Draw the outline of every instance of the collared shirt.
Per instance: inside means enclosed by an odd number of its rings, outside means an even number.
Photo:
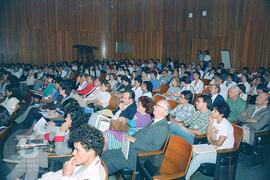
[[[196,129],[200,131],[200,133],[204,134],[206,133],[206,129],[208,125],[208,120],[210,116],[211,112],[209,109],[207,112],[203,112],[197,111],[194,113],[188,118],[184,121],[184,125],[189,127],[191,129]]]
[[[151,125],[152,125],[158,122],[159,121],[164,119],[165,118],[161,118],[157,119],[155,118],[154,117],[153,122]]]
[[[236,121],[236,120],[240,113],[241,112],[245,111],[247,103],[239,97],[235,100],[233,100],[229,98],[226,101],[226,102],[228,105],[231,111],[228,118],[227,119],[231,122]]]
[[[218,95],[219,94],[214,94],[216,95],[211,96],[212,103],[213,103]]]
[[[193,105],[192,104],[188,104],[187,106],[182,105],[184,104],[179,104],[179,105],[169,113],[172,115],[176,117],[174,118],[178,121],[182,120],[183,121],[184,121],[195,112],[195,109]]]
[[[252,115],[252,118],[254,118],[255,114],[259,111],[265,108],[267,108],[267,106],[261,106],[263,107],[256,106],[255,110]]]

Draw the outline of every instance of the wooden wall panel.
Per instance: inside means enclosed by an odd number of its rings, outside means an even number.
[[[209,49],[212,55],[214,64],[220,63],[220,49],[226,49],[230,50],[232,63],[234,67],[240,68],[247,65],[254,69],[260,66],[268,66],[270,58],[270,12],[270,8],[266,0],[146,0],[23,0],[1,0],[0,5],[0,62],[30,62],[34,64],[41,64],[53,61],[66,60],[71,61],[77,56],[71,46],[77,43],[94,45],[100,48],[95,52],[95,57],[124,58],[159,58],[163,60],[169,57],[188,63],[196,59],[196,53],[198,49]],[[129,42],[133,44],[134,51],[130,53],[115,53],[115,42]],[[202,10],[207,10],[207,17],[201,17]],[[188,12],[193,12],[193,18],[188,18]]]

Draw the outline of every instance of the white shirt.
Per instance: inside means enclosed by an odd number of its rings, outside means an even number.
[[[209,55],[205,55],[203,61],[206,61],[207,62],[211,60],[211,56]]]
[[[10,115],[11,115],[15,112],[16,108],[20,101],[16,98],[14,97],[9,98],[7,97],[0,105],[1,105],[6,108]]]
[[[204,89],[204,83],[200,80],[198,80],[197,84],[194,79],[191,83],[191,85],[194,89],[195,90],[195,94],[197,94],[202,93],[202,92]]]
[[[142,96],[146,96],[152,98],[153,97],[151,92],[145,92],[147,93],[143,93]]]
[[[212,138],[214,140],[218,140],[220,136],[225,136],[226,138],[222,145],[216,149],[226,149],[233,148],[234,144],[234,135],[233,128],[229,121],[227,119],[223,118],[223,119],[219,124],[217,120],[214,120],[214,122],[212,126],[213,131]]]
[[[218,95],[219,94],[214,94],[216,95],[211,96],[212,104],[216,98]]]
[[[103,108],[104,106],[104,108],[108,106],[109,105],[110,97],[111,99],[111,94],[109,92],[99,91],[101,92],[96,95],[96,99],[100,101],[102,105]]]
[[[220,85],[220,93],[219,94],[223,96],[224,100],[226,100],[228,96],[228,88],[224,82]]]
[[[135,88],[137,87],[133,87],[132,89],[135,93],[135,101],[136,101],[142,96],[143,92],[141,88],[142,87]]]
[[[81,90],[85,88],[87,85],[87,81],[85,81],[80,85],[79,86],[77,89],[77,90]]]
[[[101,163],[101,160],[98,155],[95,160],[88,166],[82,166],[84,165],[78,166],[77,166],[71,176],[63,176],[62,173],[63,173],[62,170],[60,170],[56,172],[49,172],[43,175],[42,176],[39,180],[81,180],[85,179],[96,180],[104,180],[105,178],[105,170]],[[81,169],[82,168],[84,169]]]

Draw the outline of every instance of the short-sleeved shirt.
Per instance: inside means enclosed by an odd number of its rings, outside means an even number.
[[[225,136],[226,138],[222,145],[216,149],[226,149],[233,148],[234,142],[234,137],[233,128],[231,124],[227,119],[223,118],[223,119],[219,124],[217,120],[214,120],[214,122],[212,126],[212,133],[213,131],[212,138],[214,140],[218,140],[220,136]]]
[[[206,132],[206,131],[208,124],[208,120],[210,116],[211,112],[209,109],[207,112],[203,112],[197,111],[194,113],[188,118],[184,121],[184,125],[189,127],[191,129],[196,129],[200,131],[200,133],[205,134]]]
[[[176,117],[174,118],[178,121],[182,120],[183,121],[184,121],[195,112],[195,109],[193,105],[192,104],[188,104],[187,106],[182,105],[184,104],[179,104],[179,105],[169,113],[172,115]]]

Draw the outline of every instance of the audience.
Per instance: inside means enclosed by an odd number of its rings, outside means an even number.
[[[169,85],[169,89],[164,95],[166,99],[173,99],[181,103],[170,113],[169,122],[172,133],[180,136],[192,144],[196,135],[207,135],[209,142],[214,146],[219,146],[219,150],[225,147],[231,147],[231,128],[227,120],[233,122],[237,120],[244,124],[244,141],[252,146],[255,132],[269,130],[269,110],[270,70],[263,67],[252,73],[246,67],[238,74],[234,68],[225,69],[222,63],[215,67],[211,62],[211,55],[206,51],[204,56],[200,58],[202,64],[179,64],[170,58],[163,67],[158,59],[150,59],[143,62],[134,59],[114,60],[101,59],[96,61],[95,66],[85,66],[78,62],[63,62],[47,64],[39,67],[28,64],[0,64],[0,121],[0,128],[5,128],[10,125],[9,120],[11,116],[15,116],[15,121],[18,125],[12,123],[13,129],[30,128],[34,121],[42,117],[41,111],[45,111],[63,115],[67,119],[51,122],[48,118],[49,125],[60,129],[56,136],[64,137],[64,141],[55,142],[55,149],[57,154],[72,152],[72,148],[67,148],[69,134],[80,129],[79,125],[84,124],[90,113],[84,110],[90,108],[94,111],[108,107],[111,96],[114,95],[121,99],[118,109],[114,111],[114,119],[128,126],[126,132],[111,129],[103,135],[109,150],[105,152],[102,157],[108,165],[110,175],[123,167],[127,167],[135,170],[136,152],[143,151],[159,150],[167,138],[169,127],[165,119],[170,109],[166,101],[159,101],[153,109],[153,94],[157,93],[161,85]],[[84,163],[85,159],[79,161],[79,154],[74,154],[74,158],[64,165],[63,170],[56,173],[50,173],[43,176],[45,178],[70,176],[74,178],[86,176],[85,169],[89,168],[95,179],[104,179],[102,171],[100,178],[95,172],[95,162],[99,162],[97,167],[101,169],[99,156],[101,152],[90,153],[93,149],[82,146],[82,140],[74,143],[75,148],[80,149],[90,156],[91,162]],[[188,180],[202,162],[215,162],[216,155],[212,153],[205,156],[201,154],[195,155],[191,162],[187,177]],[[21,94],[26,94],[30,90],[35,90],[41,93],[44,99],[31,101],[26,95],[23,100]],[[119,149],[124,141],[131,141],[130,154],[127,160]],[[30,176],[35,177],[38,171],[37,167],[47,167],[40,163],[36,163]],[[205,95],[208,82],[200,79],[206,79],[210,81],[210,96]],[[20,81],[26,81],[26,91],[19,89]],[[29,173],[26,167],[22,173],[29,177]],[[97,79],[92,78],[95,73],[94,69],[97,69]],[[40,157],[47,157],[46,153],[40,152]],[[154,123],[151,123],[152,110],[154,115]],[[194,98],[196,111],[192,103]],[[22,169],[26,164],[20,163]],[[210,115],[213,103],[214,109]],[[49,137],[54,137],[53,132]],[[91,168],[86,165],[91,163]],[[99,76],[105,72],[105,76]]]

